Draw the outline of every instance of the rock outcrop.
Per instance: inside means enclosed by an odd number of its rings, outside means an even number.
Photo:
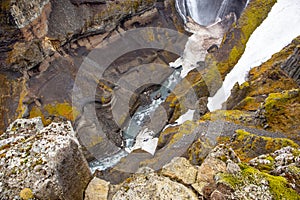
[[[299,86],[300,84],[300,53],[299,44],[294,50],[293,54],[291,56],[290,55],[288,59],[281,67],[288,75],[296,81]]]
[[[239,157],[235,153],[229,145],[220,144],[210,151],[200,166],[190,164],[189,161],[182,157],[176,157],[169,163],[165,165],[161,171],[155,172],[150,168],[141,168],[134,174],[118,185],[109,184],[110,191],[107,193],[107,183],[98,179],[94,179],[90,184],[97,188],[102,188],[97,192],[95,191],[94,195],[102,195],[100,194],[108,195],[108,199],[169,199],[171,198],[180,199],[242,199],[246,198],[251,199],[280,199],[285,198],[294,199],[298,199],[300,194],[298,190],[299,173],[299,150],[288,146],[269,154],[260,156],[251,160],[249,164],[240,161]]]
[[[0,181],[1,199],[13,199],[17,198],[29,199],[34,197],[38,199],[82,199],[86,187],[91,178],[91,173],[87,163],[82,153],[81,148],[73,130],[71,123],[67,121],[63,122],[52,122],[49,126],[44,127],[40,118],[34,118],[29,120],[23,119],[19,119],[12,123],[1,137],[0,144],[0,158],[1,166]]]

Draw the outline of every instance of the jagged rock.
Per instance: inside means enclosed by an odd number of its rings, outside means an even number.
[[[136,200],[144,199],[146,200],[155,199],[159,200],[160,199],[164,200],[167,199],[198,199],[196,194],[191,190],[179,183],[169,180],[171,179],[151,173],[146,175],[140,174],[142,175],[136,175],[128,179],[117,192],[113,195],[112,199],[115,200],[129,199]]]
[[[282,64],[281,68],[292,78],[300,85],[300,49],[298,45],[294,50],[293,54],[289,56],[289,57],[286,62]]]
[[[44,128],[40,118],[27,119],[20,119],[11,124],[5,133],[1,137],[0,157],[1,167],[0,179],[1,185],[1,199],[10,199],[18,195],[25,188],[29,188],[37,199],[81,199],[85,188],[91,178],[91,174],[87,163],[81,151],[80,146],[74,132],[70,122],[61,122],[53,123]]]
[[[276,2],[276,0],[267,1],[263,2],[259,0],[252,0],[241,14],[235,26],[230,29],[223,40],[221,47],[214,53],[208,55],[205,61],[207,65],[206,67],[210,69],[217,65],[217,69],[222,77],[223,79],[229,71],[233,68],[240,58],[245,50],[246,44],[251,35],[254,31],[263,21],[267,16],[272,7]],[[206,82],[209,83],[215,81],[214,76],[212,76],[207,78]],[[210,91],[210,96],[214,95],[218,88],[217,87]],[[257,13],[254,16],[253,13]],[[248,23],[250,19],[251,23]]]
[[[192,184],[195,182],[197,174],[197,169],[193,166],[191,165],[187,159],[180,157],[175,157],[171,162],[163,167],[161,172],[162,174],[163,175],[179,181],[181,181],[185,184]]]
[[[109,183],[96,177],[94,177],[89,184],[86,190],[85,191],[85,200],[105,200],[108,198],[109,188]]]
[[[240,161],[232,149],[224,145],[218,145],[210,152],[201,165],[198,169],[198,173],[196,181],[196,183],[192,184],[193,188],[200,194],[206,196],[206,197],[211,195],[211,193],[215,190],[211,189],[213,190],[208,189],[208,187],[212,187],[212,188],[216,187],[215,184],[215,176],[220,172],[224,172],[228,169],[227,173],[237,172],[239,171],[235,164],[239,163]]]

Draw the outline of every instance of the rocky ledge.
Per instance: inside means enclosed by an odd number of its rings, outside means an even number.
[[[201,165],[192,165],[185,157],[176,157],[169,163],[163,166],[162,170],[156,172],[149,167],[140,168],[137,173],[128,178],[123,182],[117,185],[113,185],[106,181],[95,177],[89,184],[85,194],[85,199],[93,200],[94,199],[116,199],[114,200],[129,199],[137,200],[142,199],[212,199],[216,200],[239,199],[299,199],[300,195],[298,190],[299,182],[300,159],[299,148],[286,147],[269,154],[260,156],[253,159],[248,163],[242,162],[230,146],[220,144],[210,151]]]

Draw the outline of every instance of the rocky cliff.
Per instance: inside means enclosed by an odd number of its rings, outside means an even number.
[[[225,33],[220,45],[213,44],[205,50],[205,58],[177,84],[174,90],[167,92],[169,96],[165,99],[161,99],[162,94],[156,93],[162,84],[174,71],[168,64],[183,55],[184,47],[191,33],[186,32],[187,26],[176,10],[176,1],[128,0],[111,1],[97,0],[43,0],[21,1],[5,0],[0,3],[0,184],[0,199],[191,199],[300,199],[299,118],[300,114],[299,65],[299,36],[283,49],[267,61],[250,70],[245,83],[241,85],[236,83],[222,109],[210,113],[207,107],[207,99],[217,91],[226,75],[235,65],[245,50],[249,37],[268,15],[276,0],[251,0],[242,13],[240,9],[247,1],[239,1],[233,9],[239,10],[222,31]],[[106,161],[112,161],[110,156],[125,149],[124,131],[136,111],[142,106],[146,106],[159,99],[163,102],[153,117],[145,119],[146,125],[150,124],[158,143],[153,155],[140,149],[134,150],[112,167],[91,173],[88,162],[107,156]],[[175,120],[191,109],[196,111],[193,120],[177,124]],[[134,49],[124,38],[130,39],[137,46],[149,43],[153,45],[143,49]],[[207,45],[220,38],[204,38]],[[141,39],[132,33],[143,28]],[[118,44],[114,52],[110,51],[110,44]],[[83,88],[84,95],[73,95]],[[98,63],[108,64],[104,71]],[[117,52],[131,50],[118,57]],[[213,31],[206,27],[200,27],[204,30]],[[158,43],[164,48],[156,48]],[[78,88],[78,78],[82,84]],[[195,39],[194,44],[201,43]],[[96,76],[100,71],[102,76]]]

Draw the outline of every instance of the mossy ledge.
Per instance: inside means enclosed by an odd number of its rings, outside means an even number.
[[[55,117],[63,118],[72,121],[74,121],[79,114],[79,112],[68,103],[67,102],[61,103],[55,102],[57,103],[49,104],[45,105],[43,108],[35,107],[34,107],[31,109],[29,118],[40,117],[42,118],[42,121],[44,125],[48,125],[52,122]]]
[[[299,145],[297,144],[293,141],[289,139],[285,138],[275,138],[255,135],[250,133],[243,130],[236,130],[236,135],[232,138],[225,137],[221,137],[218,139],[219,143],[225,143],[230,145],[237,154],[242,161],[247,162],[253,158],[254,158],[260,155],[270,153],[280,149],[284,147],[290,146],[295,148],[299,148]]]

